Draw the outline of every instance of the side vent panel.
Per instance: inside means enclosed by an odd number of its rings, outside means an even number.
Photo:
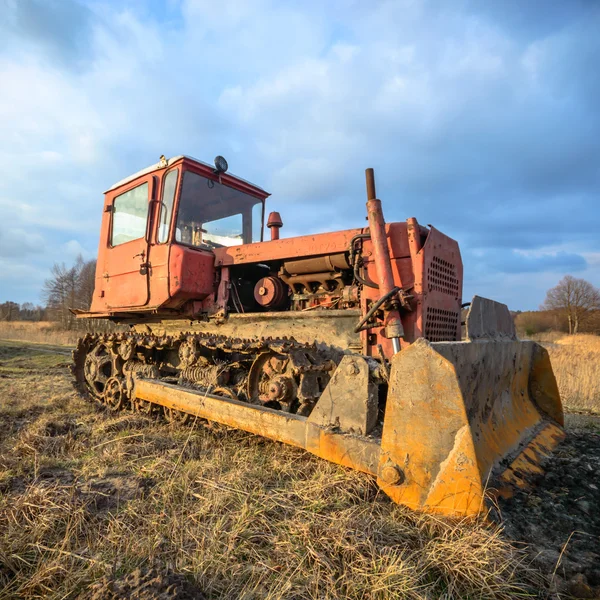
[[[435,255],[431,262],[427,273],[429,285],[429,291],[436,291],[450,295],[455,297],[460,295],[460,283],[456,273],[456,268],[454,264]]]
[[[456,338],[456,333],[460,323],[460,313],[458,312],[428,306],[426,309],[426,318],[425,338],[432,342],[445,341],[454,341]]]

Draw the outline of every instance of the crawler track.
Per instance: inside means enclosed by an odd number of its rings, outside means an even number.
[[[149,414],[161,409],[168,420],[185,421],[187,415],[131,398],[136,377],[153,378],[268,407],[287,412],[308,415],[327,384],[337,362],[334,354],[313,345],[299,343],[292,338],[266,338],[246,340],[202,333],[182,333],[177,336],[159,336],[152,334],[117,333],[101,335],[89,334],[80,339],[74,352],[72,369],[76,389],[86,399],[100,403],[112,410],[130,409]]]

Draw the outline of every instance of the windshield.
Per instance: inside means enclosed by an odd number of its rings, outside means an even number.
[[[263,202],[249,195],[190,171],[184,171],[175,234],[175,241],[188,245],[213,247],[233,246],[262,240],[262,232]]]

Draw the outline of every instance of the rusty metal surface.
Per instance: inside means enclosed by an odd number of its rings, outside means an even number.
[[[507,306],[498,302],[478,296],[474,296],[468,311],[466,321],[466,332],[468,340],[488,339],[495,338],[515,340],[517,339],[514,321]]]
[[[300,416],[246,403],[200,391],[184,389],[176,385],[145,379],[138,379],[135,384],[134,397],[173,409],[177,410],[276,440],[294,446],[304,448],[306,444],[306,420]]]
[[[296,275],[317,273],[324,272],[329,272],[339,270],[349,269],[350,267],[345,253],[338,253],[325,256],[289,261],[284,262],[283,268],[287,275]]]
[[[174,335],[179,333],[184,329],[193,332],[213,333],[234,338],[279,337],[290,336],[302,343],[322,343],[343,352],[349,349],[361,352],[361,337],[353,331],[360,316],[359,310],[330,310],[328,311],[312,311],[302,312],[296,311],[232,314],[223,322],[219,324],[213,321],[197,322],[190,323],[182,320],[167,320],[154,324],[150,324],[151,330],[160,335],[167,334]],[[142,325],[136,329],[144,331],[146,326]]]
[[[371,240],[373,248],[379,293],[381,298],[392,295],[383,306],[384,318],[383,324],[386,338],[392,339],[392,352],[396,354],[400,349],[399,338],[404,337],[404,329],[400,315],[398,295],[392,292],[397,286],[395,285],[386,233],[385,224],[380,200],[369,197],[367,204],[367,210]]]
[[[544,373],[546,411],[541,410],[530,392],[531,386],[541,381],[539,371],[550,368],[539,363],[537,345],[533,343],[499,340],[463,343],[430,343],[420,340],[393,358],[382,438],[381,468],[391,464],[402,470],[406,481],[401,485],[391,486],[380,479],[380,485],[394,500],[412,507],[449,514],[474,514],[482,510],[486,486],[497,482],[508,464],[528,455],[528,450],[541,430],[550,425],[554,433],[545,438],[544,453],[548,452],[564,437],[560,424],[549,416],[561,412],[558,392],[550,370]],[[534,473],[539,466],[539,455],[533,455],[529,473]]]
[[[370,434],[376,425],[378,414],[378,403],[377,388],[370,375],[369,365],[363,357],[352,355],[348,355],[343,358],[309,417],[309,422],[325,427],[334,427],[345,433],[355,433],[361,435]]]
[[[420,228],[416,218],[412,217],[407,219],[407,231],[410,251],[411,257],[414,260],[421,249],[422,246],[421,241]]]
[[[304,449],[322,458],[366,473],[375,474],[379,455],[379,444],[374,440],[340,433],[330,429],[321,427],[309,422],[302,416],[284,413],[260,406],[251,405],[231,399],[186,389],[165,383],[142,379],[136,382],[134,397],[236,428]]]
[[[266,338],[242,339],[203,333],[180,332],[177,336],[146,334],[119,333],[100,335],[87,335],[80,340],[74,354],[74,373],[79,391],[102,404],[107,404],[108,380],[116,378],[123,382],[126,390],[130,393],[132,380],[137,374],[160,378],[175,379],[182,384],[195,384],[205,390],[217,387],[229,389],[228,395],[252,403],[260,403],[285,411],[308,415],[328,383],[332,372],[341,358],[340,353],[289,339]]]
[[[267,308],[279,308],[287,301],[287,288],[280,278],[271,276],[260,278],[254,288],[254,298],[258,305]]]
[[[375,179],[374,174],[374,168],[367,168],[365,172],[366,179],[366,183],[367,197],[368,200],[377,198],[376,191]]]
[[[275,261],[281,261],[307,257],[340,253],[346,251],[353,236],[361,232],[359,228],[342,231],[302,236],[292,238],[280,239],[267,242],[247,244],[215,249],[215,267],[237,265]]]
[[[214,262],[214,257],[211,252],[203,249],[191,249],[183,246],[171,245],[169,255],[168,270],[161,274],[153,271],[150,282],[158,281],[160,274],[165,285],[163,294],[158,296],[158,289],[153,297],[153,301],[166,304],[172,298],[176,298],[179,303],[189,299],[202,300],[215,292],[215,282],[213,266]]]

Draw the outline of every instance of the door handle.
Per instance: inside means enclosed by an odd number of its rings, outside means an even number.
[[[142,275],[146,275],[148,274],[148,270],[151,266],[149,262],[144,261],[146,255],[145,250],[142,250],[142,252],[133,256],[132,258],[140,257],[141,259],[140,267],[139,272]]]

